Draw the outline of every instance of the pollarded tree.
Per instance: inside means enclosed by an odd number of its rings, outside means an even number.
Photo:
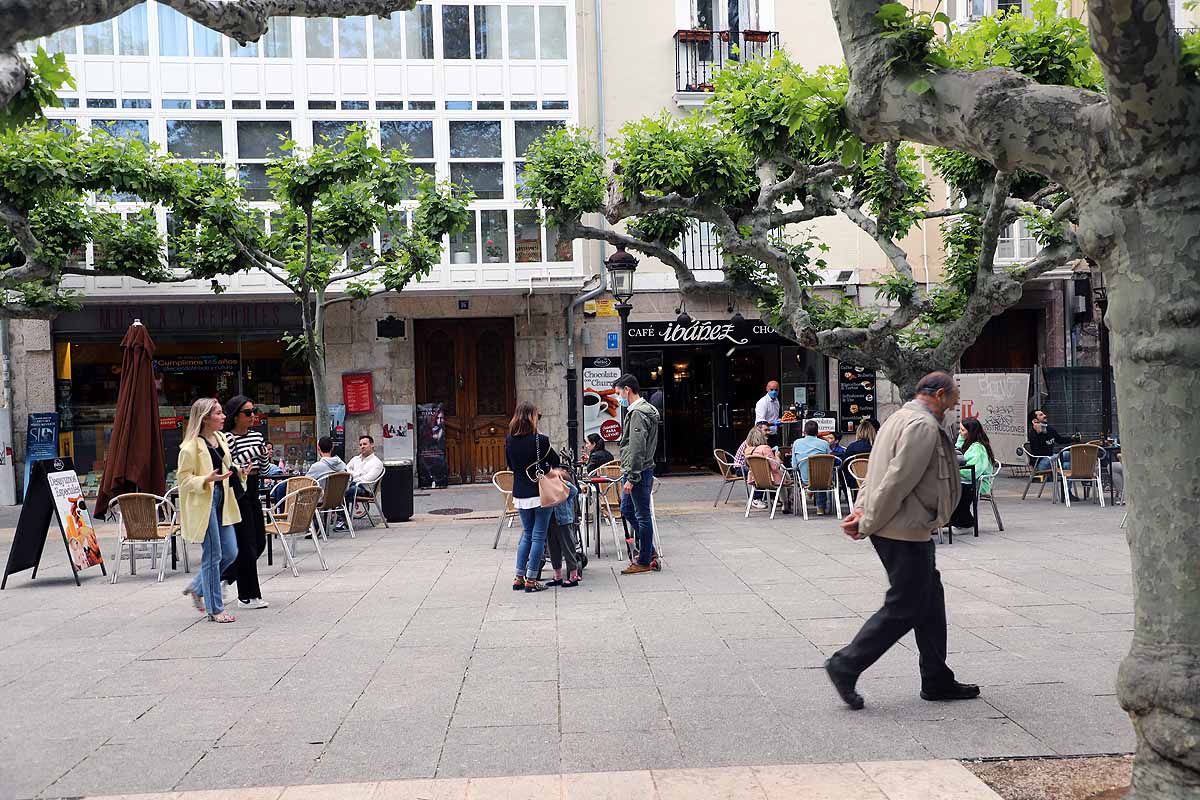
[[[952,370],[990,318],[1019,301],[1025,282],[1081,256],[1072,227],[1074,205],[1062,188],[1033,173],[1011,175],[965,154],[947,151],[929,153],[936,172],[955,189],[951,204],[932,205],[930,182],[920,169],[920,152],[899,138],[868,147],[845,123],[844,102],[848,86],[845,69],[829,67],[809,74],[780,54],[769,62],[751,61],[718,74],[706,116],[680,120],[662,116],[627,124],[613,144],[611,176],[590,137],[578,131],[552,131],[531,149],[525,172],[525,197],[542,206],[565,236],[601,239],[658,258],[673,269],[682,293],[736,294],[757,303],[785,337],[829,356],[879,368],[908,396],[921,375],[935,369]],[[1085,86],[1095,81],[1083,26],[1042,7],[1033,19],[1010,14],[959,36],[946,49],[946,58],[991,59],[1002,49],[1013,66],[1030,71],[1055,69],[1053,80]],[[882,311],[824,299],[816,292],[823,245],[795,226],[839,214],[874,240],[893,270],[878,286],[893,308]],[[943,218],[949,249],[945,284],[927,294],[914,279],[912,265],[901,241],[921,220]],[[698,220],[712,225],[724,256],[725,280],[701,283],[675,249],[682,233]],[[1001,270],[995,266],[998,233],[1021,218],[1043,246],[1032,261]],[[584,216],[596,211],[623,230],[586,225]]]
[[[441,259],[443,236],[460,233],[469,224],[471,193],[438,186],[431,179],[410,170],[405,153],[393,149],[385,153],[372,143],[367,129],[355,126],[339,142],[328,141],[302,152],[289,142],[283,143],[285,155],[267,164],[267,173],[276,208],[271,214],[270,234],[265,233],[262,217],[245,201],[243,191],[217,168],[196,214],[176,224],[174,248],[182,266],[192,271],[229,272],[247,265],[260,269],[289,290],[301,307],[302,328],[298,335],[285,336],[290,351],[306,360],[313,380],[317,431],[330,427],[325,361],[324,316],[331,306],[400,290],[428,273]]]
[[[1117,676],[1118,695],[1139,737],[1132,794],[1140,800],[1181,800],[1200,796],[1200,512],[1191,500],[1200,494],[1200,455],[1195,443],[1200,424],[1195,398],[1200,392],[1200,111],[1200,36],[1177,34],[1170,0],[1088,0],[1088,34],[1103,75],[1101,91],[1058,85],[978,62],[959,69],[928,46],[929,20],[879,0],[830,0],[850,70],[851,88],[845,105],[850,126],[868,143],[900,138],[970,154],[1008,174],[1027,169],[1061,185],[1076,200],[1080,245],[1103,271],[1111,298],[1105,320],[1112,333],[1119,403],[1130,412],[1121,418],[1130,499],[1129,538],[1133,561],[1136,615],[1133,645]]]
[[[108,239],[125,237],[121,245],[105,249],[104,273],[157,281],[173,278],[150,252],[149,225],[146,216],[134,216],[127,224],[115,216],[96,217],[81,206],[80,191],[133,191],[149,202],[160,203],[168,199],[152,194],[157,185],[135,190],[120,187],[130,176],[122,172],[110,177],[75,163],[77,156],[40,138],[35,142],[9,141],[17,128],[42,116],[43,107],[59,105],[55,92],[71,80],[61,53],[52,58],[41,51],[28,58],[18,53],[19,44],[77,26],[110,20],[145,0],[10,0],[0,3],[0,132],[5,138],[0,150],[12,150],[2,156],[9,183],[0,187],[0,296],[0,315],[50,317],[72,302],[61,288],[61,277],[80,273],[81,267],[70,258],[72,248],[57,250],[37,233],[77,243],[99,236]],[[270,19],[277,16],[322,17],[381,15],[413,8],[417,0],[159,0],[180,13],[243,44],[258,40],[267,30]],[[107,162],[140,156],[128,148],[92,146]],[[77,214],[60,213],[44,193],[54,186],[64,193],[60,201]],[[38,174],[54,164],[62,164],[66,174]],[[129,249],[129,238],[138,239],[139,248]],[[146,175],[139,167],[129,174]]]

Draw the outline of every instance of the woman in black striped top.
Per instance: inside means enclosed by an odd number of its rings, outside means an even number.
[[[238,582],[239,608],[248,609],[266,608],[268,604],[262,599],[257,570],[257,561],[266,546],[265,522],[259,495],[260,476],[270,466],[265,452],[265,440],[260,432],[250,429],[255,413],[254,401],[243,395],[237,395],[227,402],[224,409],[226,414],[225,433],[234,464],[255,465],[259,468],[247,477],[244,494],[239,499],[242,521],[234,525],[239,549],[237,557],[222,577],[227,583]]]

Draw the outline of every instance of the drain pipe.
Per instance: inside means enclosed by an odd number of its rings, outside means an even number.
[[[582,292],[569,303],[565,312],[565,335],[567,346],[566,390],[567,394],[567,442],[576,457],[581,452],[579,438],[578,408],[579,396],[576,362],[575,309],[596,298],[606,291],[607,284],[605,262],[605,243],[601,239],[597,244],[598,273],[601,279],[596,287]],[[603,41],[602,0],[594,0],[597,98],[596,102],[598,147],[601,155],[605,155],[605,97]],[[600,226],[604,226],[605,220],[601,215]]]
[[[15,478],[15,449],[13,443],[13,393],[10,348],[10,320],[3,317],[0,321],[0,505],[12,506],[17,504],[17,498]]]

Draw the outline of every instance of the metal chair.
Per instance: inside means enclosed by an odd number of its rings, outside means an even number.
[[[309,485],[289,493],[279,500],[272,508],[272,518],[266,526],[267,533],[278,536],[283,547],[287,561],[295,577],[299,577],[293,549],[289,542],[290,537],[309,533],[313,528],[321,498],[321,488],[315,485]],[[320,547],[320,532],[313,534],[312,540],[323,570],[329,570]]]
[[[127,493],[113,498],[112,504],[117,513],[119,523],[114,567],[111,580],[114,585],[118,580],[122,558],[128,547],[132,575],[136,575],[136,557],[135,548],[139,545],[149,545],[151,549],[151,563],[159,559],[158,582],[164,581],[170,539],[177,535],[182,542],[181,531],[176,519],[175,507],[164,497],[146,493]],[[186,540],[183,545],[185,565],[187,562]],[[161,556],[157,553],[161,546]]]
[[[493,544],[493,549],[497,549],[499,540],[507,519],[508,527],[512,527],[519,514],[513,502],[512,494],[513,488],[513,473],[509,469],[493,473],[492,482],[495,487],[502,495],[504,499],[499,522]]]
[[[621,553],[627,550],[623,533],[625,523],[621,509],[621,483],[622,471],[619,461],[614,460],[597,468],[593,474],[609,479],[601,485],[600,504],[602,521],[607,520],[613,535],[614,545],[619,559]],[[617,527],[617,522],[621,522],[621,531]]]
[[[787,468],[778,460],[761,455],[750,455],[746,457],[748,473],[748,481],[753,484],[753,490],[749,492],[744,517],[748,518],[752,507],[753,499],[757,493],[762,492],[772,498],[769,518],[773,519],[783,490],[792,488],[793,481]],[[771,467],[773,463],[780,473],[780,478],[776,480]]]
[[[1063,449],[1069,454],[1071,467],[1061,467],[1062,451],[1056,459],[1058,472],[1062,482],[1065,502],[1068,509],[1072,506],[1069,488],[1071,483],[1082,483],[1085,487],[1094,486],[1100,506],[1105,507],[1101,474],[1101,456],[1103,449],[1097,445],[1087,444],[1078,444]]]
[[[856,501],[856,497],[867,477],[870,454],[865,453],[855,456],[844,462],[842,468],[854,479],[855,487],[846,484],[845,488],[851,507]]]
[[[1029,468],[1028,480],[1022,494],[1022,500],[1025,500],[1031,486],[1035,479],[1040,479],[1041,485],[1039,489],[1038,498],[1040,499],[1047,485],[1056,481],[1057,477],[1054,465],[1056,457],[1037,456],[1029,453],[1029,445],[1026,441],[1018,451],[1018,455],[1024,455],[1028,458]],[[1049,465],[1045,467],[1039,467],[1038,465],[1042,458],[1049,458]]]
[[[322,498],[321,503],[317,510],[317,523],[322,536],[328,541],[329,520],[331,516],[336,522],[337,513],[341,513],[346,522],[351,538],[356,538],[346,495],[349,488],[352,477],[348,471],[329,473],[318,481],[318,485],[322,488]]]
[[[383,513],[381,503],[381,486],[384,475],[380,475],[374,482],[358,485],[358,489],[364,489],[369,493],[369,497],[356,493],[354,498],[353,509],[354,519],[366,519],[372,528],[377,524],[371,514],[371,508],[373,504],[385,528],[389,527],[386,518]]]
[[[722,479],[713,507],[717,507],[723,493],[728,488],[725,500],[726,505],[732,497],[733,486],[740,482],[749,494],[744,476],[739,476],[734,472],[735,468],[734,462],[736,457],[723,449],[714,449],[713,454],[719,468]]]
[[[976,493],[975,508],[976,523],[975,528],[975,535],[978,536],[978,511],[981,501],[986,501],[990,504],[1000,532],[1005,531],[994,495],[995,478],[999,476],[1001,465],[993,465],[994,469],[990,474],[984,474],[977,477],[975,484]],[[982,488],[984,479],[993,479],[986,494]]]
[[[305,476],[297,476],[286,479],[284,499],[293,496],[299,489],[309,487],[318,487],[318,483],[315,479]],[[289,514],[291,509],[290,504],[286,504],[279,513],[283,515]],[[273,510],[272,515],[276,514]]]
[[[800,464],[792,465],[795,472],[795,487],[804,519],[808,521],[807,495],[830,494],[833,498],[838,518],[842,517],[838,474],[836,457],[830,454],[815,454],[803,459],[807,464],[809,476],[808,482],[804,483],[801,477]]]

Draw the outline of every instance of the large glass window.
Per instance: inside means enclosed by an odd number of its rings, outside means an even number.
[[[535,9],[531,6],[511,6],[507,8],[508,18],[509,58],[515,60],[536,59],[535,28]]]
[[[46,49],[51,54],[58,52],[66,54],[74,54],[77,52],[76,35],[76,28],[71,28],[66,30],[58,31],[48,37]]]
[[[566,35],[566,9],[562,6],[541,6],[540,11],[540,36],[541,58],[565,60],[567,56]]]
[[[403,13],[394,13],[387,17],[381,18],[377,17],[372,22],[372,32],[374,59],[402,59],[403,33]]]
[[[114,55],[114,48],[113,29],[111,20],[107,20],[83,27],[84,52],[89,55]]]
[[[539,214],[536,210],[524,209],[518,209],[514,211],[515,229],[515,261],[519,263],[541,262],[541,228]]]
[[[479,263],[478,242],[476,227],[478,211],[470,211],[470,223],[463,232],[450,236],[450,259],[452,264],[472,264]]]
[[[449,125],[450,139],[450,158],[498,158],[502,157],[501,126],[500,121],[451,121]]]
[[[178,56],[185,57],[189,55],[188,32],[188,18],[166,5],[158,5],[157,10],[158,18],[159,52],[161,56]]]
[[[229,41],[230,54],[234,57],[246,58],[249,57],[253,58],[258,56],[258,42],[250,42],[245,45],[239,45],[235,40],[231,39]]]
[[[149,121],[132,119],[94,119],[91,124],[92,130],[103,130],[113,137],[122,138],[137,139],[149,144]]]
[[[406,42],[406,58],[411,59],[434,59],[433,8],[427,5],[420,5],[415,8],[403,14],[404,19]]]
[[[191,159],[203,159],[220,158],[223,151],[222,123],[218,121],[204,120],[166,120],[167,153],[175,157]]]
[[[323,145],[338,151],[344,149],[344,140],[353,125],[358,124],[353,121],[341,120],[334,121],[316,121],[312,122],[313,130],[313,145]]]
[[[338,26],[339,58],[366,58],[367,54],[366,35],[366,17],[347,17],[337,21]]]
[[[271,200],[271,192],[268,181],[265,161],[280,156],[280,146],[283,140],[291,137],[291,123],[286,121],[238,121],[237,126],[237,136],[239,180],[242,185],[245,196],[251,200]],[[252,161],[257,163],[246,163]]]
[[[484,262],[489,263],[506,263],[510,261],[508,251],[508,210],[484,210],[480,212]]]
[[[419,183],[423,177],[432,177],[436,175],[434,142],[432,121],[419,120],[417,121],[384,121],[380,122],[381,145],[384,150],[389,150],[406,148],[409,158],[409,165],[413,173],[412,185]]]
[[[220,57],[222,53],[222,36],[218,33],[193,21],[192,26],[194,46],[194,55],[198,57]]]
[[[262,37],[263,53],[266,58],[291,58],[292,19],[288,17],[273,17],[268,22],[268,32]]]
[[[443,44],[443,58],[448,59],[467,59],[471,58],[470,38],[469,5],[443,5],[442,10]]]
[[[455,185],[467,187],[473,190],[478,199],[504,199],[503,163],[451,163],[450,167],[451,179]]]
[[[143,2],[128,9],[117,17],[117,23],[121,55],[128,56],[148,56],[149,40],[146,6]]]
[[[334,58],[334,20],[327,18],[310,18],[305,20],[305,29],[306,51],[307,56],[311,58]]]
[[[499,59],[503,58],[501,7],[497,5],[474,5],[475,59]]]
[[[573,241],[568,239],[559,239],[559,228],[547,225],[546,230],[546,235],[547,249],[549,258],[547,260],[553,262],[567,262],[573,260]]]

